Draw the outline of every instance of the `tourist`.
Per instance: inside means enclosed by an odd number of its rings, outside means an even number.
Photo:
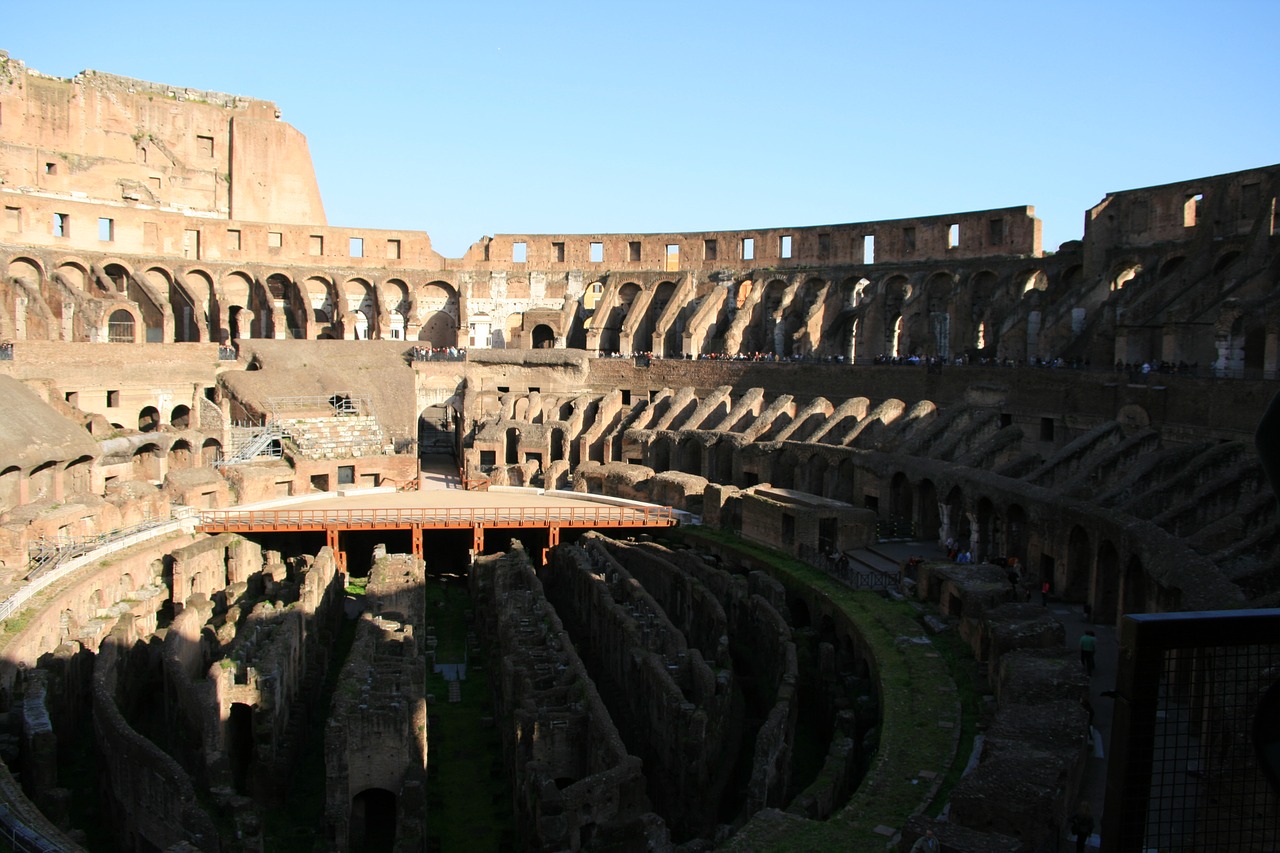
[[[1081,637],[1079,642],[1080,656],[1087,675],[1091,678],[1093,674],[1095,666],[1096,636],[1094,630],[1088,630]]]
[[[927,829],[924,835],[919,838],[910,849],[910,853],[940,853],[941,849],[940,843],[936,838],[932,829]]]
[[[1050,583],[1047,579],[1043,581],[1041,588],[1041,602],[1043,607],[1047,607],[1047,601],[1050,590]]]
[[[1075,836],[1077,853],[1084,853],[1088,839],[1093,834],[1094,823],[1088,802],[1081,802],[1078,811],[1072,818],[1070,824],[1071,831]]]

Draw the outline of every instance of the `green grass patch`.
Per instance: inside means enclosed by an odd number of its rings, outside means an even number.
[[[483,657],[474,652],[466,656],[466,636],[469,628],[465,614],[471,606],[471,598],[455,581],[446,586],[427,578],[427,621],[434,625],[438,662],[468,662],[468,678],[460,682],[461,702],[448,702],[449,684],[442,676],[429,671],[426,691],[435,697],[428,709],[431,724],[428,733],[428,835],[440,852],[511,849],[515,835],[511,783],[503,763],[500,737],[492,717],[492,699]]]

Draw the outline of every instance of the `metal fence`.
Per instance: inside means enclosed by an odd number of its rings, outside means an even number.
[[[1280,609],[1125,616],[1121,628],[1121,646],[1103,828],[1103,849],[1120,853],[1191,851],[1202,853],[1271,853],[1280,849],[1280,794],[1267,777],[1267,765],[1280,765],[1280,711],[1274,704],[1280,693]]]

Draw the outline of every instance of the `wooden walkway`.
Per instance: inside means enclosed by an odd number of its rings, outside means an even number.
[[[423,558],[423,530],[472,529],[476,554],[483,552],[485,529],[546,528],[549,548],[559,544],[560,529],[633,528],[671,527],[678,523],[671,507],[568,506],[560,505],[526,506],[369,507],[339,508],[296,507],[290,508],[201,510],[196,530],[207,533],[251,533],[323,531],[340,564],[345,565],[345,556],[339,548],[341,532],[369,530],[411,530],[413,555]]]

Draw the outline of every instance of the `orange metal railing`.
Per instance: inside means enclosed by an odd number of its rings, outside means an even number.
[[[290,508],[259,510],[203,510],[199,516],[199,526],[206,531],[292,530],[406,528],[464,528],[479,525],[486,527],[539,527],[555,525],[568,527],[671,526],[676,524],[675,512],[669,507],[485,507],[332,509]]]

